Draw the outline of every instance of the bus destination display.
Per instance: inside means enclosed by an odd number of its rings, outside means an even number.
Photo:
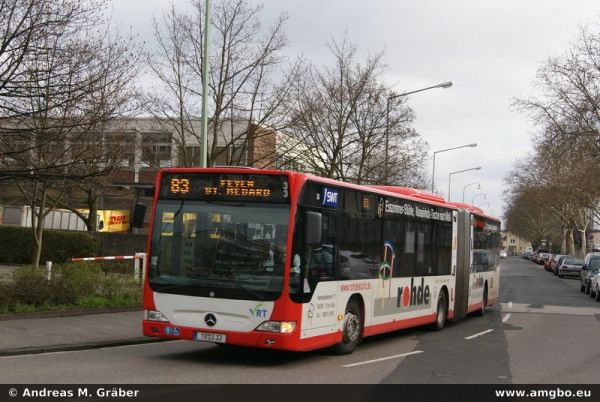
[[[223,200],[229,200],[277,202],[287,202],[289,190],[287,176],[279,175],[269,175],[218,173],[185,174],[167,173],[162,176],[160,197],[168,199]]]

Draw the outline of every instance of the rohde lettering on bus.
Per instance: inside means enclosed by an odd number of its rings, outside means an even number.
[[[402,304],[405,309],[410,306],[423,305],[429,305],[430,301],[430,291],[429,286],[424,284],[424,278],[421,278],[421,282],[418,287],[414,285],[414,278],[411,278],[411,282],[410,286],[398,287],[397,290],[398,294],[397,299],[397,307],[399,308]]]
[[[338,205],[338,192],[336,189],[332,189],[328,188],[324,187],[326,188],[323,188],[323,206],[337,207]]]

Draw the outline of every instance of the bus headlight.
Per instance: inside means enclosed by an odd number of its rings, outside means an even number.
[[[270,332],[288,334],[294,331],[296,325],[296,321],[265,321],[255,329],[258,331]]]
[[[149,321],[169,322],[169,321],[164,314],[159,311],[151,310],[145,310],[144,313],[144,318]]]

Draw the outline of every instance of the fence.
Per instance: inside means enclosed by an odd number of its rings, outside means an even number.
[[[70,262],[98,261],[113,261],[134,260],[134,275],[135,279],[139,282],[143,278],[145,274],[146,258],[146,253],[136,253],[135,255],[129,256],[108,256],[94,257],[72,258],[71,257]],[[51,279],[52,263],[51,261],[47,261],[46,264],[47,275],[47,279],[50,280]]]

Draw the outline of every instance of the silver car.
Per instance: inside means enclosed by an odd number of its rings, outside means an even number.
[[[569,257],[568,257],[563,260],[561,265],[559,266],[557,271],[559,276],[557,277],[562,278],[566,276],[571,276],[580,277],[583,263],[583,260]]]
[[[580,290],[586,294],[590,294],[591,290],[591,280],[595,274],[599,272],[600,266],[600,253],[590,253],[585,257],[580,276]]]
[[[590,296],[600,302],[600,272],[597,272],[596,274],[592,276],[591,280],[590,291]]]

